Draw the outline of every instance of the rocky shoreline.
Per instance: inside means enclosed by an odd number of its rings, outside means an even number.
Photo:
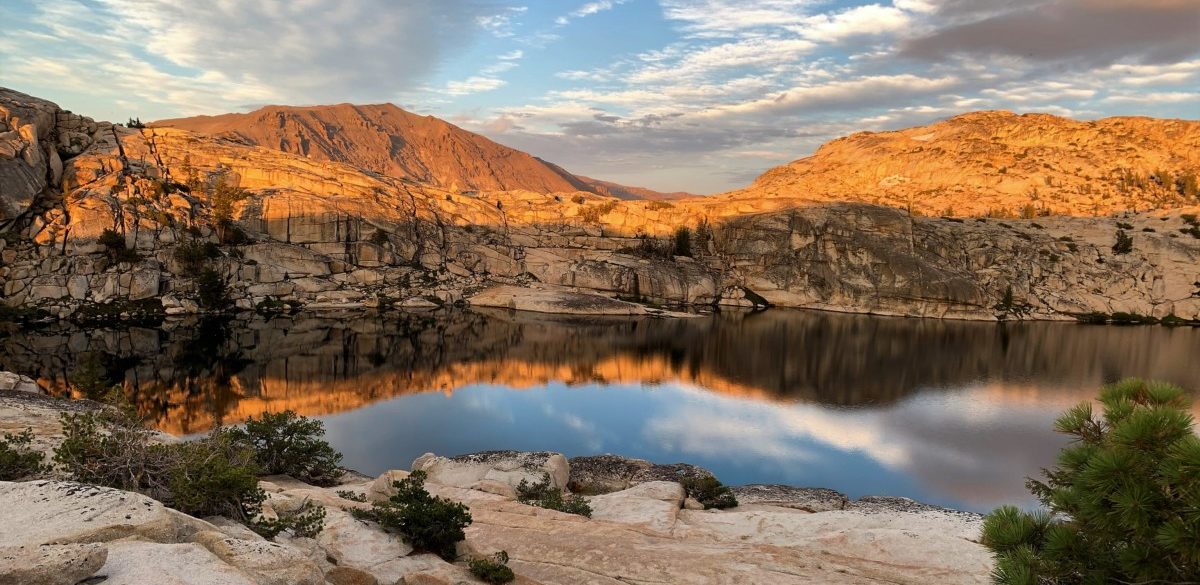
[[[868,497],[853,501],[832,490],[763,485],[737,486],[738,507],[708,511],[686,496],[680,480],[709,473],[687,464],[662,465],[610,455],[567,459],[560,454],[501,451],[446,458],[426,453],[410,469],[425,471],[430,492],[466,504],[474,519],[458,552],[461,560],[506,550],[519,583],[615,585],[619,583],[986,583],[991,557],[976,541],[982,517],[897,498]],[[21,483],[0,483],[0,506],[18,511],[0,522],[0,575],[19,575],[23,583],[77,583],[91,577],[107,577],[106,584],[178,583],[350,585],[359,583],[436,584],[477,583],[461,562],[449,563],[433,555],[417,554],[399,538],[351,516],[349,511],[390,496],[391,482],[408,476],[409,470],[391,470],[375,479],[347,471],[334,487],[317,487],[282,476],[263,478],[259,485],[269,493],[265,509],[288,510],[313,502],[325,508],[327,525],[315,539],[280,535],[271,543],[226,518],[191,518],[142,495],[48,479]],[[58,400],[31,391],[0,388],[0,433],[33,428],[38,450],[49,451],[58,439],[58,416],[63,411],[100,407],[95,402]],[[515,490],[521,480],[537,481],[545,474],[554,486],[586,495],[594,513],[590,519],[518,503]]]

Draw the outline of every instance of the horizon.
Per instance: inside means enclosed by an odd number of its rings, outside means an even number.
[[[608,0],[550,3],[467,0],[392,2],[315,0],[306,5],[176,6],[165,0],[69,0],[48,4],[21,0],[0,8],[0,17],[11,23],[0,36],[0,84],[98,119],[159,119],[247,112],[269,105],[292,106],[391,104],[420,115],[431,115],[589,177],[657,190],[711,194],[745,186],[767,169],[810,155],[822,143],[854,132],[896,130],[979,110],[1047,113],[1082,120],[1122,116],[1194,119],[1200,99],[1200,13],[1189,0],[1023,0],[1004,7],[974,0],[894,0],[887,2],[756,0]]]

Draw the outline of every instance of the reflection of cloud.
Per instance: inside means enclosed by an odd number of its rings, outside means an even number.
[[[1023,479],[1050,463],[1064,441],[1052,432],[1050,425],[1062,406],[1087,397],[1079,390],[1066,398],[1055,392],[1042,392],[1040,401],[1026,391],[984,386],[951,393],[943,392],[922,394],[885,409],[858,409],[836,410],[809,404],[780,405],[740,400],[681,385],[686,398],[678,408],[646,421],[644,434],[667,448],[698,457],[717,458],[742,457],[767,459],[778,466],[816,460],[830,449],[844,454],[860,453],[887,469],[910,476],[939,493],[982,508],[1006,502],[1029,502]]]

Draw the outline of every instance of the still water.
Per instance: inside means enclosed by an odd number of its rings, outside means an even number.
[[[665,463],[689,462],[711,469],[727,484],[772,483],[835,488],[850,495],[897,495],[962,509],[986,511],[1002,503],[1030,504],[1023,478],[1050,464],[1065,440],[1050,430],[1058,412],[1093,395],[1100,385],[1131,375],[1166,379],[1195,392],[1200,384],[1200,329],[1096,326],[1058,323],[979,323],[888,318],[780,310],[676,320],[644,319],[583,320],[527,314],[470,310],[421,314],[281,317],[268,320],[177,322],[159,328],[81,329],[65,325],[0,335],[0,368],[31,375],[64,394],[74,373],[85,365],[124,385],[131,398],[162,430],[188,436],[262,412],[291,409],[323,420],[346,465],[368,474],[404,467],[425,451],[448,455],[491,449],[554,450],[569,456],[614,453]]]

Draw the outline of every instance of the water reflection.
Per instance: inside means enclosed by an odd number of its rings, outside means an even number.
[[[501,312],[461,311],[455,313],[175,323],[160,329],[82,330],[62,325],[0,338],[3,368],[31,375],[64,394],[84,355],[100,355],[110,381],[119,383],[160,428],[178,434],[196,433],[264,411],[290,408],[309,415],[325,415],[332,437],[351,465],[368,473],[405,465],[422,452],[456,453],[495,448],[560,450],[570,455],[614,452],[661,461],[687,461],[711,467],[729,483],[774,482],[832,487],[857,495],[884,492],[980,510],[1004,501],[1026,501],[1021,478],[1050,463],[1062,440],[1048,430],[1057,411],[1089,396],[1103,383],[1133,375],[1168,379],[1191,389],[1200,378],[1200,331],[1152,327],[1122,328],[1043,323],[995,324],[881,318],[777,310],[682,320],[577,320]]]

